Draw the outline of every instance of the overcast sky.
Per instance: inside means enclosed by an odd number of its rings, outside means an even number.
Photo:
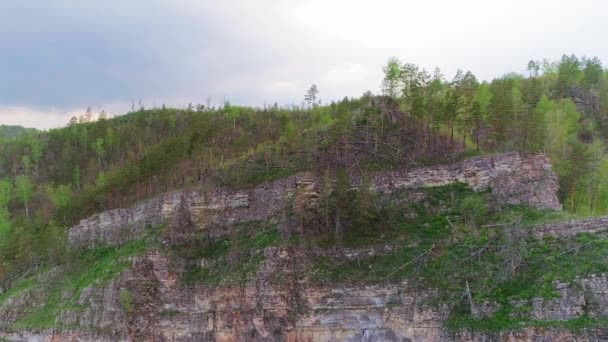
[[[458,68],[472,71],[481,79],[491,80],[508,72],[523,72],[529,59],[558,59],[563,53],[596,56],[608,64],[608,45],[604,42],[608,27],[608,2],[601,0],[510,0],[506,1],[464,0],[205,0],[0,0],[0,123],[42,128],[64,126],[70,116],[90,106],[96,111],[103,109],[113,115],[123,113],[140,100],[147,107],[164,104],[182,107],[188,103],[223,102],[224,98],[236,104],[260,106],[277,102],[283,105],[300,104],[307,87],[316,82],[324,101],[360,95],[367,90],[378,92],[382,76],[381,67],[391,55],[431,70],[438,65],[450,79]]]

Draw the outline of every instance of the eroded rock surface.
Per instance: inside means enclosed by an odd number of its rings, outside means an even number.
[[[84,290],[81,296],[81,304],[87,308],[83,315],[76,312],[65,312],[57,318],[57,324],[69,324],[82,327],[73,331],[24,332],[0,335],[15,341],[388,341],[598,341],[607,336],[608,329],[594,329],[578,335],[565,330],[532,328],[495,334],[445,331],[443,324],[450,311],[448,304],[440,304],[439,293],[431,289],[419,289],[405,282],[396,284],[360,285],[341,284],[329,286],[314,285],[298,275],[296,265],[303,262],[305,255],[303,251],[291,248],[273,248],[263,251],[267,258],[260,271],[244,285],[210,288],[203,286],[188,288],[178,283],[169,259],[158,251],[152,251],[134,259],[131,268],[123,273],[120,278],[106,285]],[[532,309],[523,311],[533,319],[564,320],[580,317],[584,312],[591,316],[604,315],[608,298],[608,278],[605,274],[578,279],[572,284],[556,282],[554,286],[560,297],[548,299],[537,298],[521,304]],[[129,313],[121,302],[121,291],[129,291],[133,310],[140,310],[142,314],[137,317]]]
[[[556,176],[551,170],[547,158],[541,154],[528,154],[508,153],[499,155],[475,157],[454,164],[373,174],[371,187],[375,192],[385,193],[400,189],[411,189],[444,185],[459,182],[466,183],[475,190],[491,189],[500,204],[527,204],[534,208],[541,209],[562,210],[557,195],[558,184]],[[310,206],[316,200],[321,179],[310,173],[303,173],[298,175],[267,183],[250,190],[235,191],[222,188],[208,189],[201,189],[187,193],[185,197],[195,223],[202,229],[210,225],[228,225],[238,222],[264,219],[285,208],[290,197],[297,196],[293,203],[305,203]],[[149,228],[168,221],[179,204],[183,194],[178,192],[172,192],[138,204],[130,208],[110,210],[87,218],[69,230],[69,239],[72,246],[85,248],[100,244],[116,245],[144,236]],[[353,186],[358,182],[354,179]]]
[[[321,253],[291,246],[261,249],[265,259],[260,268],[245,284],[210,287],[200,284],[190,288],[180,281],[183,269],[168,256],[157,250],[148,251],[142,256],[129,259],[131,266],[115,280],[85,288],[78,298],[78,306],[63,310],[55,322],[57,326],[74,327],[60,331],[28,331],[0,334],[11,341],[368,341],[596,341],[608,338],[608,329],[594,329],[578,335],[563,329],[529,328],[498,333],[448,332],[443,325],[452,309],[437,290],[419,287],[412,283],[346,284],[321,285],[308,279],[306,268],[312,253]],[[290,203],[314,203],[319,193],[320,177],[307,173],[264,184],[251,190],[201,189],[187,193],[173,192],[138,204],[130,208],[107,211],[83,220],[68,232],[72,247],[86,248],[101,244],[115,245],[144,236],[149,227],[169,222],[178,206],[185,201],[195,223],[201,229],[213,226],[226,226],[239,222],[269,218]],[[371,188],[381,193],[462,182],[477,190],[491,189],[499,203],[527,204],[534,208],[560,210],[557,194],[557,180],[546,158],[539,154],[523,155],[509,154],[471,158],[456,164],[373,174]],[[564,321],[584,317],[605,317],[608,313],[608,276],[601,274],[553,284],[557,297],[512,301],[513,314],[532,320]],[[583,232],[600,232],[608,226],[608,217],[537,226],[525,231],[536,237],[573,235]],[[23,295],[0,306],[0,326],[16,321],[28,305],[36,305],[36,292],[26,291]],[[323,257],[353,260],[393,252],[393,246],[369,246],[357,250],[323,251]],[[496,302],[475,303],[472,314],[478,318],[490,317],[501,308]],[[422,194],[413,190],[410,195],[414,201]],[[207,266],[203,258],[199,267]],[[358,187],[358,179],[351,184]]]
[[[605,231],[608,227],[608,216],[598,217],[584,219],[579,219],[563,222],[545,224],[536,226],[530,231],[535,237],[540,238],[545,236],[564,237],[574,236],[581,233],[597,233]]]

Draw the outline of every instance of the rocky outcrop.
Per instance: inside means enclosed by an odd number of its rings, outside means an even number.
[[[455,164],[400,171],[378,173],[373,177],[374,189],[381,192],[387,192],[395,189],[427,187],[445,185],[457,182],[465,183],[475,190],[491,189],[501,204],[526,204],[533,208],[542,209],[561,210],[561,205],[557,197],[558,184],[556,175],[551,171],[549,162],[543,154],[533,154],[521,155],[517,153],[508,153],[499,155],[474,157]]]
[[[183,266],[156,250],[129,260],[132,266],[114,280],[85,288],[79,295],[78,305],[64,309],[55,321],[57,326],[78,327],[70,331],[19,332],[0,336],[15,341],[298,341],[488,341],[553,340],[591,341],[606,337],[608,330],[596,329],[579,336],[562,329],[527,328],[494,334],[446,331],[444,324],[452,309],[437,291],[408,282],[379,284],[335,284],[324,286],[309,280],[305,268],[312,256],[343,260],[353,260],[394,252],[394,246],[382,245],[350,250],[306,250],[294,247],[270,247],[254,253],[263,253],[265,260],[258,271],[244,284],[209,287],[202,285],[188,287],[179,281]],[[169,193],[128,208],[107,211],[83,220],[68,231],[72,248],[86,248],[100,244],[116,245],[145,236],[152,227],[165,223],[184,221],[174,215],[181,210],[200,229],[222,229],[238,222],[268,219],[291,204],[298,211],[302,203],[313,206],[320,191],[320,177],[310,173],[304,173],[245,190],[203,187],[194,191]],[[400,190],[438,186],[461,182],[478,191],[490,189],[498,204],[524,204],[540,209],[562,210],[557,198],[557,180],[546,158],[539,154],[508,154],[476,157],[454,164],[371,174],[371,189],[378,193],[389,193]],[[556,296],[550,298],[512,299],[512,315],[529,320],[563,321],[584,317],[605,317],[608,313],[608,277],[604,274],[553,284]],[[583,232],[600,232],[608,226],[608,217],[542,225],[521,231],[539,238],[546,236],[568,237]],[[0,319],[9,323],[18,319],[19,312],[35,301],[36,293],[26,292],[21,296],[6,302],[0,309]],[[501,309],[496,302],[475,303],[471,313],[478,318],[489,318]],[[424,192],[408,191],[407,197],[413,201],[421,200]],[[360,180],[354,179],[351,186],[360,187]],[[199,267],[206,268],[207,262],[203,258]]]
[[[600,112],[600,102],[598,94],[596,90],[592,90],[588,91],[579,86],[572,86],[569,90],[569,95],[573,102],[576,106],[578,112],[590,115],[595,116]]]
[[[295,265],[304,262],[305,254],[301,250],[290,248],[269,248],[263,252],[267,258],[259,272],[244,285],[211,288],[199,286],[190,289],[179,284],[169,259],[157,251],[148,252],[144,256],[133,259],[131,269],[123,273],[120,278],[104,286],[85,289],[81,296],[81,306],[94,308],[76,322],[71,321],[78,314],[67,312],[57,318],[58,325],[71,323],[82,328],[70,331],[25,332],[0,335],[12,341],[271,341],[523,341],[596,341],[607,337],[608,329],[596,329],[577,335],[562,329],[529,328],[492,334],[462,331],[449,333],[443,326],[451,308],[439,300],[439,293],[431,289],[421,289],[407,283],[367,285],[340,284],[329,286],[314,285],[293,272]],[[581,317],[585,313],[592,317],[604,316],[608,299],[608,278],[605,274],[576,280],[572,284],[554,282],[558,297],[547,299],[539,298],[521,302],[519,312],[516,308],[513,314],[526,314],[530,319],[565,320]],[[130,291],[132,308],[145,311],[138,320],[131,318],[120,298],[121,291]],[[285,278],[296,279],[296,284]]]
[[[122,331],[127,329],[127,321],[128,315],[120,304],[120,291],[123,287],[122,283],[116,280],[113,280],[104,286],[90,287],[85,288],[81,293],[78,300],[78,310],[74,309],[68,309],[64,311],[56,318],[56,322],[64,326],[79,326],[84,331],[93,331],[102,332],[108,338],[113,338],[120,335]]]
[[[570,282],[554,281],[552,284],[554,292],[552,296],[545,298],[521,299],[514,299],[510,301],[511,311],[509,316],[514,317],[546,321],[565,321],[580,318],[586,315],[590,317],[605,317],[608,313],[606,306],[608,297],[607,289],[608,291],[608,277],[606,274],[596,275],[593,274],[584,278],[577,278]],[[500,308],[500,305],[490,302],[485,302],[478,305],[474,308],[474,315],[478,318],[485,318],[493,316]]]
[[[535,237],[540,238],[545,236],[562,237],[567,237],[576,235],[582,233],[597,233],[602,232],[608,229],[608,216],[601,217],[573,220],[565,222],[553,223],[535,226],[530,231]]]
[[[244,284],[209,287],[201,284],[189,288],[180,281],[184,265],[157,250],[148,251],[142,256],[119,260],[130,262],[130,267],[113,280],[85,287],[78,296],[78,305],[66,306],[55,319],[55,325],[71,329],[1,333],[0,337],[13,341],[348,341],[594,341],[608,339],[608,328],[593,329],[578,335],[560,328],[527,328],[490,334],[465,331],[447,331],[444,324],[452,309],[441,293],[431,288],[421,288],[414,280],[398,283],[321,285],[308,279],[310,260],[316,257],[344,260],[356,260],[394,252],[394,246],[380,245],[356,249],[312,250],[290,246],[272,247],[250,252],[263,254],[264,260],[258,271],[250,275]],[[195,191],[169,193],[125,209],[107,211],[83,220],[69,231],[70,246],[84,248],[102,244],[115,245],[144,236],[152,226],[171,222],[177,209],[189,214],[173,220],[178,225],[191,221],[200,228],[225,227],[238,222],[265,219],[295,203],[314,203],[319,193],[319,177],[306,173],[265,184],[251,190],[230,190],[223,188],[202,188]],[[374,191],[382,193],[462,182],[477,190],[490,189],[499,203],[527,204],[535,208],[561,210],[557,197],[557,181],[546,158],[540,154],[522,155],[511,153],[502,155],[475,157],[456,164],[371,174],[371,186]],[[585,317],[606,317],[608,313],[608,275],[602,274],[553,284],[555,297],[511,300],[511,315],[525,320],[564,321]],[[584,232],[598,233],[608,227],[608,217],[535,226],[522,232],[540,238],[547,236],[567,237]],[[30,305],[38,305],[35,290],[27,292],[0,305],[0,328],[10,326]],[[482,302],[471,307],[473,316],[479,318],[491,317],[502,308],[495,302]],[[407,196],[413,201],[420,200],[421,191],[410,191]],[[201,259],[199,265],[207,268],[207,260]],[[354,179],[352,186],[357,188],[360,182]]]
[[[154,226],[169,222],[176,208],[180,205],[182,198],[187,202],[187,206],[192,214],[192,220],[201,228],[212,224],[220,226],[233,224],[240,221],[265,219],[284,206],[286,196],[292,193],[297,187],[301,179],[306,179],[305,175],[300,175],[269,183],[251,190],[236,191],[223,188],[201,189],[184,194],[180,192],[171,192],[138,204],[130,208],[121,208],[100,213],[83,220],[77,225],[69,229],[68,236],[71,246],[78,248],[86,248],[100,244],[113,245],[118,245],[130,240],[141,238]]]
[[[180,192],[172,192],[138,204],[130,208],[110,210],[83,220],[69,230],[69,242],[75,248],[85,248],[100,244],[115,245],[144,236],[151,227],[167,222],[184,197],[195,223],[201,230],[211,225],[223,226],[242,221],[266,219],[290,203],[315,203],[321,178],[309,173],[303,173],[298,175],[267,183],[250,190],[230,190],[223,188],[201,189],[184,194]],[[546,157],[540,154],[521,155],[516,152],[500,155],[475,157],[455,164],[373,174],[371,187],[375,192],[385,193],[401,189],[410,189],[437,186],[460,182],[467,184],[476,190],[491,189],[499,203],[512,204],[527,204],[534,208],[543,209],[562,210],[556,194],[558,187],[557,179]],[[353,180],[353,186],[357,186],[358,180]],[[295,197],[294,201],[288,200]]]
[[[366,330],[354,338],[341,339],[341,333],[326,337],[329,339],[315,339],[309,336],[296,336],[276,341],[296,342],[300,341],[309,342],[341,342],[345,341],[354,342],[390,342],[394,341],[405,342],[493,342],[497,341],[506,342],[536,341],[541,342],[567,341],[572,342],[596,342],[608,340],[608,332],[605,328],[589,329],[584,335],[562,329],[552,328],[525,328],[519,330],[500,333],[483,333],[466,331],[455,333],[441,333],[426,337],[423,333],[416,334],[417,330],[413,330],[411,336],[417,336],[416,340],[406,337],[400,338],[389,331],[375,330]],[[118,339],[110,340],[96,334],[75,331],[71,332],[60,332],[49,330],[40,332],[26,332],[3,335],[10,341],[55,342],[69,341],[74,342],[84,342],[127,341]],[[204,338],[188,340],[176,339],[171,341],[214,341]],[[251,337],[242,341],[275,341],[271,339],[257,339]],[[232,341],[240,341],[242,340],[228,340]]]

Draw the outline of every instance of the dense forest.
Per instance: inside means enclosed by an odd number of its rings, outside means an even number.
[[[1,125],[0,126],[0,141],[5,141],[14,139],[19,136],[25,133],[33,133],[37,131],[34,129],[29,128],[25,128],[21,126]]]
[[[0,283],[41,265],[62,263],[68,255],[64,239],[65,228],[98,211],[125,206],[157,194],[198,184],[244,188],[306,170],[337,176],[339,186],[348,177],[364,177],[369,171],[413,167],[434,163],[457,160],[465,156],[508,151],[543,152],[549,156],[560,181],[560,194],[565,210],[582,215],[598,215],[608,213],[608,160],[605,147],[608,136],[608,74],[598,59],[564,55],[559,62],[529,61],[526,75],[508,74],[490,81],[480,81],[470,72],[459,71],[449,79],[436,68],[432,73],[392,57],[383,68],[384,78],[380,95],[367,91],[363,96],[320,105],[318,88],[314,85],[306,92],[304,105],[287,108],[277,105],[261,108],[235,106],[227,102],[218,108],[191,104],[182,109],[142,107],[124,115],[108,118],[105,112],[95,114],[89,109],[79,117],[72,118],[66,127],[48,131],[22,130],[19,134],[7,133],[0,144]],[[335,206],[347,204],[337,199]]]

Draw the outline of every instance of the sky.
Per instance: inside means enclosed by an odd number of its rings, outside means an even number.
[[[277,102],[281,105],[301,104],[306,89],[317,83],[323,102],[362,94],[366,91],[379,92],[383,66],[391,55],[433,71],[437,65],[449,79],[460,69],[472,71],[479,79],[490,80],[510,72],[523,72],[530,59],[558,60],[563,53],[598,57],[608,64],[608,46],[603,40],[608,28],[608,2],[601,0],[510,0],[506,1],[464,0],[189,0],[0,0],[0,124],[16,124],[44,129],[64,126],[72,115],[82,114],[89,105],[95,113],[103,109],[111,115],[123,114],[140,102],[146,107],[165,105],[183,107],[189,103],[220,104],[227,100],[234,104],[260,106]]]

